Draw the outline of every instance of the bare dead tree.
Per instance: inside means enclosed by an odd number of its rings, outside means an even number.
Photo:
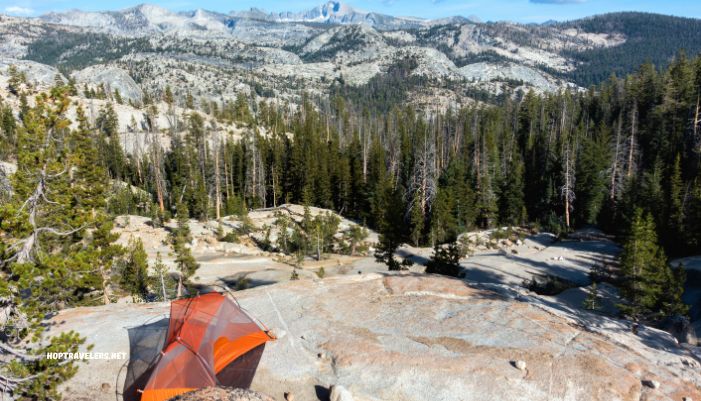
[[[636,133],[637,135],[637,102],[635,102],[633,108],[631,112],[631,130],[628,147],[628,153],[627,170],[626,177],[629,178],[633,175],[635,163],[635,153],[637,146]]]
[[[472,129],[473,143],[473,164],[474,170],[477,174],[477,181],[479,185],[480,180],[481,170],[480,164],[481,160],[481,156],[480,152],[481,148],[481,137],[478,131],[479,127],[479,114],[476,109],[474,112],[471,131]]]
[[[362,162],[363,178],[363,182],[366,183],[367,181],[368,165],[368,161],[370,145],[370,136],[368,130],[365,130],[363,125],[359,124],[358,128],[361,142],[362,150]]]
[[[151,106],[146,115],[148,131],[147,139],[150,145],[151,171],[160,211],[161,213],[165,212],[164,200],[166,196],[166,185],[164,180],[163,165],[163,152],[159,138],[157,122],[157,110],[155,106]]]
[[[214,155],[215,191],[215,201],[216,217],[217,221],[221,221],[221,184],[220,161],[220,155],[219,136],[215,134],[214,142],[213,157]]]
[[[248,139],[249,145],[251,150],[251,154],[248,161],[250,167],[247,169],[246,184],[246,193],[258,198],[264,206],[266,203],[266,195],[265,176],[266,178],[265,166],[262,160],[261,152],[258,148],[256,133],[252,132]]]
[[[563,167],[563,175],[564,183],[561,189],[561,195],[564,202],[565,216],[566,227],[570,229],[570,214],[573,207],[573,203],[575,199],[574,184],[575,186],[575,177],[574,158],[570,152],[569,144],[567,144],[564,154]]]
[[[138,129],[138,125],[134,116],[132,114],[131,119],[129,126],[129,130],[133,136],[133,154],[135,161],[137,173],[138,183],[143,185],[142,161],[143,147],[142,138],[139,134]]]
[[[693,138],[695,146],[696,153],[701,153],[701,136],[698,134],[701,129],[701,94],[697,94],[697,100],[694,112],[694,116],[692,120],[692,126]]]
[[[435,197],[437,191],[438,177],[436,169],[436,156],[437,156],[435,139],[434,137],[435,131],[427,128],[423,134],[423,138],[419,152],[414,163],[412,177],[407,195],[412,198],[408,200],[409,208],[407,212],[410,215],[414,207],[420,207],[422,215],[426,215]]]
[[[614,145],[614,156],[612,161],[611,172],[610,176],[611,176],[609,196],[610,196],[611,201],[615,201],[616,194],[619,183],[619,168],[620,158],[622,153],[621,149],[622,145],[621,143],[622,127],[623,118],[619,116],[617,123],[615,144]]]

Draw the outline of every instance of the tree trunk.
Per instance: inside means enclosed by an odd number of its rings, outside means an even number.
[[[575,200],[575,196],[574,189],[575,179],[574,158],[571,154],[569,144],[567,144],[564,154],[565,158],[564,163],[564,184],[562,188],[562,195],[564,202],[566,227],[569,231],[571,225],[570,216],[573,201]]]
[[[272,185],[273,203],[273,208],[277,207],[277,186],[276,179],[277,175],[276,168],[273,164],[271,174]]]
[[[229,175],[228,162],[227,164],[225,157],[223,161],[224,176],[225,192],[226,198],[227,200],[231,198],[231,191],[230,186]]]
[[[367,181],[367,173],[368,161],[369,145],[366,136],[363,136],[363,132],[362,127],[359,127],[361,131],[360,132],[360,138],[362,142],[362,160],[363,178],[363,182],[366,183]]]
[[[635,146],[636,142],[635,141],[637,126],[636,128],[637,120],[637,103],[635,103],[632,111],[631,122],[631,134],[630,138],[628,159],[627,174],[626,173],[627,179],[631,177],[633,173],[634,158]]]
[[[160,281],[162,293],[163,301],[168,301],[163,274],[163,272],[161,271],[159,271]]]
[[[103,271],[101,272],[102,276],[103,297],[103,303],[106,305],[111,304],[110,297],[112,294],[110,287],[109,280],[109,276],[107,272]]]
[[[221,182],[219,160],[220,159],[219,152],[220,154],[218,145],[214,150],[214,158],[215,180],[215,198],[216,218],[218,222],[221,218]]]
[[[320,238],[319,229],[317,226],[317,261],[320,261],[321,259],[321,247]]]
[[[697,95],[697,101],[695,111],[693,125],[693,130],[695,140],[698,132],[699,123],[700,124],[701,122],[700,117],[701,99],[701,95]]]
[[[566,226],[569,231],[570,225],[570,198],[566,192],[565,197],[565,214]],[[570,173],[569,152],[566,152],[566,173],[565,171],[566,179],[566,191],[569,192],[570,188],[570,181],[569,183]]]
[[[615,150],[611,175],[610,198],[613,201],[615,201],[616,191],[616,183],[618,172],[618,168],[620,144],[620,139],[622,128],[622,119],[619,115],[616,134]]]
[[[701,93],[697,97],[697,101],[694,115],[693,126],[693,136],[694,144],[696,147],[696,151],[701,153],[701,138],[699,138],[698,133],[699,126],[701,123]]]

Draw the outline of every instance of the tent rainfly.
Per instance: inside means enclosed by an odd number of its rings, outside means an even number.
[[[123,401],[164,401],[181,394],[201,388],[220,385],[230,387],[249,388],[266,342],[274,339],[232,299],[220,293],[209,293],[192,298],[177,300],[171,303],[170,319],[134,328],[129,330],[130,346],[130,358],[123,393]]]

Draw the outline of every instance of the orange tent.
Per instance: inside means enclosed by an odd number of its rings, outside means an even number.
[[[132,374],[132,381],[128,375],[125,385],[124,399],[136,399],[142,401],[164,401],[181,394],[200,388],[219,385],[234,387],[249,387],[265,345],[272,337],[232,299],[220,293],[209,293],[192,298],[172,301],[167,333],[162,351],[151,362],[141,363],[145,369],[138,377]],[[143,388],[139,388],[139,382],[146,383]],[[142,336],[142,347],[146,336]],[[140,397],[133,397],[140,392]]]

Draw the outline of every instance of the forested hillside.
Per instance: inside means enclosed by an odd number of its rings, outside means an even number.
[[[123,152],[116,142],[116,115],[110,106],[102,110],[94,128],[100,154],[97,158],[113,179],[122,180],[151,193],[154,206],[140,204],[138,209],[119,197],[109,205],[113,212],[174,213],[179,202],[186,204],[191,215],[203,219],[233,212],[244,203],[251,208],[294,202],[329,208],[378,228],[393,217],[402,238],[417,245],[444,241],[469,228],[533,222],[557,232],[588,224],[598,224],[622,235],[636,207],[652,213],[669,253],[677,255],[700,251],[699,169],[701,61],[681,55],[665,70],[659,72],[650,64],[643,65],[635,75],[608,81],[588,92],[568,92],[539,96],[529,92],[519,99],[507,98],[495,106],[482,104],[446,113],[425,115],[401,106],[402,90],[395,80],[372,82],[365,93],[387,94],[370,102],[355,89],[348,91],[340,87],[329,101],[307,98],[297,113],[267,103],[251,104],[242,96],[236,103],[195,105],[191,99],[175,99],[168,90],[164,99],[174,111],[176,102],[198,109],[173,118],[188,129],[184,137],[172,133],[168,150],[155,145],[139,158]],[[202,116],[208,113],[219,120],[266,128],[258,135],[220,143],[209,139]],[[7,160],[22,160],[21,134],[27,125],[25,109],[18,124],[5,111],[2,153]],[[171,128],[153,126],[152,131]],[[389,209],[399,216],[387,215]]]
[[[658,71],[650,64],[642,65],[637,73],[626,78],[609,80],[590,92],[563,92],[542,97],[529,92],[520,99],[506,99],[496,106],[481,105],[441,114],[423,115],[401,105],[402,90],[394,80],[373,82],[366,93],[388,93],[370,103],[356,91],[338,90],[335,98],[317,103],[309,97],[297,113],[264,103],[248,105],[245,98],[222,108],[213,105],[176,117],[190,132],[183,138],[173,134],[169,151],[151,149],[139,160],[105,144],[100,157],[111,176],[149,191],[163,213],[172,213],[180,200],[187,205],[191,215],[203,219],[234,212],[242,202],[249,207],[272,206],[290,201],[334,209],[378,229],[391,220],[402,238],[417,245],[444,241],[469,228],[534,223],[556,232],[595,223],[623,235],[636,207],[652,213],[667,250],[675,255],[700,251],[699,169],[701,61],[680,55],[667,70]],[[207,112],[219,119],[267,128],[264,134],[250,136],[241,141],[209,142],[201,115]],[[114,138],[110,122],[116,116],[107,108],[102,113],[101,137]],[[179,101],[168,97],[168,105]],[[128,207],[114,203],[112,208]]]
[[[701,52],[701,21],[697,19],[675,17],[657,14],[634,12],[623,12],[596,16],[557,25],[563,28],[573,28],[594,33],[608,33],[615,32],[625,35],[626,41],[618,46],[588,49],[583,51],[565,51],[566,55],[570,56],[579,63],[575,71],[567,75],[575,82],[585,87],[605,81],[613,74],[621,77],[631,73],[643,63],[649,62],[661,68],[666,68],[673,59],[679,49],[683,49],[692,57]]]

